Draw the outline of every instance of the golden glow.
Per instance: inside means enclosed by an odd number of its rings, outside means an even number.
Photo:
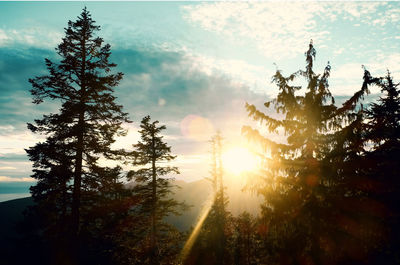
[[[210,120],[207,119],[200,116],[194,115],[188,115],[182,120],[180,125],[182,134],[186,137],[193,140],[200,141],[204,141],[209,139],[214,132],[214,128]]]
[[[190,139],[198,141],[205,141],[211,137],[211,136],[214,132],[214,128],[210,120],[196,115],[187,115],[181,122],[181,131],[183,135],[184,136]]]
[[[187,241],[186,242],[182,250],[181,254],[181,258],[183,262],[184,263],[192,248],[200,232],[201,228],[211,209],[212,205],[214,201],[214,197],[212,194],[208,199],[203,207],[201,212],[198,218],[196,225]]]
[[[256,169],[258,165],[258,158],[245,147],[232,147],[222,154],[222,161],[224,169],[230,173],[239,174],[248,171],[252,171]]]

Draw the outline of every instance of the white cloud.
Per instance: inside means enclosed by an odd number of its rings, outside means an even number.
[[[303,51],[304,47],[311,38],[319,40],[325,38],[328,33],[327,31],[315,31],[316,23],[314,19],[314,14],[308,6],[311,5],[321,9],[322,6],[308,3],[233,3],[219,2],[221,3],[205,3],[195,6],[187,6],[183,8],[188,12],[186,18],[193,23],[197,23],[206,30],[217,32],[219,34],[223,34],[232,39],[243,43],[243,40],[249,40],[255,42],[258,48],[266,55],[273,58],[288,56],[292,57]]]
[[[386,75],[388,70],[390,71],[395,81],[400,79],[400,53],[396,53],[392,54],[380,54],[375,58],[365,63],[350,63],[344,64],[337,68],[331,71],[331,92],[335,95],[351,95],[358,90],[361,86],[363,81],[362,79],[364,71],[362,67],[363,64],[373,77],[374,76],[381,77]],[[379,93],[380,89],[376,87],[371,87],[371,93]]]
[[[131,150],[133,149],[132,145],[137,143],[140,139],[140,135],[138,131],[139,127],[132,124],[123,124],[123,128],[127,130],[127,134],[128,135],[124,136],[117,137],[115,143],[113,143],[112,148],[117,149],[124,149]]]
[[[360,63],[348,63],[342,65],[337,68],[332,70],[331,73],[331,78],[334,79],[342,80],[345,82],[350,79],[362,79],[363,73],[362,64]]]
[[[0,134],[9,133],[15,130],[15,127],[11,125],[0,125]]]
[[[183,55],[179,63],[175,64],[162,64],[163,70],[168,72],[170,71],[178,73],[187,71],[191,74],[197,75],[199,71],[209,76],[227,77],[232,85],[248,89],[253,92],[271,95],[271,91],[266,89],[270,79],[274,73],[264,65],[256,65],[249,63],[244,60],[234,59],[223,59],[198,53],[185,46],[177,47],[167,43],[163,43],[163,45],[157,47],[157,48],[167,52],[175,52]],[[140,83],[141,87],[148,88],[151,83],[142,81],[141,75],[133,75],[129,77],[132,82]],[[164,101],[161,100],[161,105],[159,101],[159,106],[164,106]]]
[[[394,53],[389,55],[385,54],[381,54],[377,56],[376,60],[374,60],[374,63],[366,64],[367,67],[371,67],[371,71],[376,71],[381,75],[382,75],[387,72],[385,70],[389,70],[395,78],[400,79],[400,53]]]
[[[375,25],[383,26],[389,23],[398,23],[400,20],[400,9],[398,8],[393,8],[395,9],[389,8],[391,9],[386,10],[384,14],[378,19],[372,20],[372,24]]]
[[[28,177],[17,178],[6,176],[0,176],[0,182],[31,182],[35,181],[35,179]]]
[[[5,45],[9,40],[10,39],[9,37],[4,30],[0,29],[0,47]]]
[[[177,159],[173,162],[178,165],[191,164],[199,164],[203,162],[208,162],[209,159],[210,161],[210,156],[205,154],[200,155],[196,154],[194,155],[181,155],[177,156]]]
[[[216,3],[204,3],[193,6],[184,6],[185,18],[191,22],[199,25],[206,30],[222,34],[227,37],[238,43],[242,43],[246,40],[255,43],[257,47],[265,56],[273,58],[293,57],[303,52],[310,39],[315,40],[320,46],[330,39],[330,32],[320,27],[317,20],[325,20],[336,21],[338,16],[342,19],[351,21],[355,19],[359,22],[371,24],[379,6],[387,3],[363,2],[354,2],[350,3],[344,2],[335,3],[319,2],[258,2],[254,3],[236,2],[220,2]],[[386,13],[385,21],[380,23],[395,23],[399,18],[399,13],[389,9]]]
[[[335,56],[336,55],[342,54],[343,53],[345,49],[344,48],[340,48],[334,51]]]
[[[0,29],[0,47],[12,46],[17,45],[30,46],[42,48],[44,47],[49,48],[53,48],[61,42],[62,36],[62,32],[36,27],[30,27],[22,29]]]
[[[44,137],[39,135],[36,135],[28,131],[13,133],[12,133],[1,135],[0,133],[0,156],[3,156],[9,154],[23,154],[25,153],[24,149],[30,147],[34,145],[38,142],[44,139]]]
[[[0,170],[16,170],[16,168],[15,167],[7,166],[0,166]]]
[[[252,90],[256,92],[260,92],[260,90],[264,90],[267,78],[268,77],[272,76],[272,72],[268,72],[265,67],[253,65],[246,62],[242,60],[228,59],[218,59],[218,58],[191,53],[186,53],[185,57],[189,63],[190,61],[194,70],[206,73],[208,75],[219,75],[223,74],[228,76],[230,78],[235,82],[237,82],[241,85],[247,86]]]

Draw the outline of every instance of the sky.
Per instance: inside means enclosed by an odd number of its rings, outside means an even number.
[[[124,73],[124,79],[116,89],[117,102],[123,105],[133,123],[123,125],[130,131],[126,137],[117,139],[114,147],[130,148],[140,139],[137,130],[141,119],[147,115],[167,126],[164,138],[177,156],[175,165],[179,166],[181,174],[175,177],[189,182],[208,176],[209,144],[210,137],[218,130],[222,131],[226,146],[234,146],[246,141],[241,134],[242,125],[256,125],[247,117],[245,102],[260,106],[279,91],[271,82],[271,77],[277,69],[289,74],[305,66],[304,54],[311,39],[317,52],[316,59],[316,71],[322,72],[328,61],[331,66],[330,90],[340,104],[362,86],[363,64],[374,76],[384,76],[389,69],[398,82],[400,74],[400,2],[298,2],[49,2],[0,2],[0,193],[16,193],[11,187],[23,187],[20,192],[28,192],[27,187],[32,184],[31,173],[32,168],[24,149],[44,139],[27,130],[26,124],[50,112],[57,112],[60,103],[48,101],[40,105],[32,104],[28,79],[46,73],[44,58],[59,61],[54,49],[61,42],[68,20],[75,20],[85,5],[101,29],[97,34],[111,45],[111,60],[117,64],[116,70]],[[372,89],[372,95],[378,95],[379,91]]]

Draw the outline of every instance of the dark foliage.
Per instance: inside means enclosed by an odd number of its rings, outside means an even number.
[[[398,212],[395,205],[398,199],[398,142],[399,110],[398,93],[390,75],[384,78],[374,78],[365,70],[363,86],[339,108],[334,105],[334,100],[328,89],[329,63],[322,74],[313,73],[313,61],[316,53],[311,42],[306,54],[306,70],[300,70],[285,78],[278,69],[272,80],[280,88],[276,99],[265,103],[265,108],[273,107],[278,113],[282,113],[284,118],[279,121],[261,112],[253,105],[246,105],[250,116],[266,125],[269,132],[273,133],[282,127],[287,141],[278,143],[262,136],[258,131],[248,127],[243,127],[243,132],[250,138],[261,144],[265,150],[269,150],[271,155],[264,156],[265,166],[261,173],[257,189],[265,198],[261,219],[266,225],[265,235],[258,251],[266,264],[378,264],[383,261],[394,263],[398,260],[395,237],[389,235],[398,233],[398,229],[390,229],[398,226]],[[374,103],[366,111],[360,102],[366,94],[370,85],[379,85],[387,96]],[[291,84],[299,77],[305,77],[306,88]]]
[[[124,74],[112,71],[116,64],[109,62],[111,47],[95,34],[101,29],[92,19],[86,7],[75,22],[69,21],[62,42],[56,49],[60,60],[56,63],[46,59],[47,74],[30,79],[33,102],[38,105],[50,100],[60,103],[59,112],[47,114],[27,125],[30,131],[44,136],[44,140],[25,150],[33,164],[33,176],[38,183],[30,188],[33,200],[25,214],[25,220],[18,225],[19,237],[7,235],[13,241],[0,252],[6,264],[227,264],[249,265],[255,264],[400,264],[400,91],[389,71],[384,77],[375,77],[365,68],[361,88],[341,106],[336,106],[328,84],[331,69],[329,62],[321,74],[314,72],[315,51],[312,40],[305,54],[306,67],[286,76],[278,69],[271,80],[279,88],[276,98],[264,103],[266,114],[250,103],[245,105],[250,117],[266,127],[269,134],[284,136],[282,141],[274,141],[247,125],[241,130],[245,136],[258,144],[263,167],[257,172],[253,188],[264,198],[260,216],[255,217],[245,212],[234,218],[227,209],[229,200],[225,191],[222,158],[222,138],[219,133],[211,139],[212,150],[211,181],[213,192],[210,204],[198,227],[194,228],[189,246],[183,242],[187,236],[165,220],[171,215],[179,215],[189,206],[174,199],[171,174],[179,174],[178,168],[169,165],[175,158],[161,134],[167,128],[147,116],[143,118],[139,131],[141,138],[132,152],[110,149],[116,137],[127,135],[121,124],[130,122],[113,94]],[[382,90],[379,99],[365,107],[362,103],[371,86],[378,86]],[[120,166],[104,166],[103,160],[130,163],[134,168],[124,175]],[[20,249],[25,250],[26,256],[15,257]],[[128,189],[122,179],[133,180]]]
[[[32,177],[39,181],[30,189],[36,204],[31,211],[39,217],[41,233],[52,247],[52,263],[67,264],[79,260],[85,263],[93,263],[98,262],[104,264],[111,258],[109,252],[110,246],[109,233],[113,226],[126,212],[126,201],[130,193],[124,189],[121,180],[120,167],[108,167],[100,166],[99,159],[119,159],[123,153],[110,148],[116,137],[126,133],[120,125],[124,122],[129,122],[126,113],[122,112],[122,106],[115,103],[114,89],[122,78],[122,73],[112,73],[111,69],[115,67],[114,63],[109,62],[110,45],[104,43],[103,39],[95,35],[100,29],[92,19],[90,14],[85,8],[75,22],[69,21],[62,41],[56,50],[61,59],[58,64],[46,59],[47,75],[39,76],[29,80],[32,85],[31,93],[35,104],[40,104],[47,100],[55,100],[61,103],[59,112],[46,115],[27,126],[31,131],[46,136],[45,140],[26,150],[34,168]]]
[[[137,144],[133,144],[134,150],[131,154],[133,161],[134,170],[129,171],[127,176],[128,180],[134,179],[134,186],[131,191],[139,200],[138,205],[133,208],[131,214],[141,221],[131,227],[135,240],[127,239],[132,243],[130,251],[135,252],[136,258],[131,264],[172,264],[177,260],[183,237],[177,229],[171,225],[165,222],[165,218],[172,214],[178,215],[188,207],[184,203],[179,202],[171,197],[172,191],[173,193],[170,174],[179,174],[178,168],[165,164],[177,158],[171,154],[171,147],[164,142],[161,132],[166,129],[165,125],[158,126],[158,121],[151,122],[150,117],[148,115],[142,119],[139,132],[141,136],[141,140]]]
[[[184,264],[232,264],[232,253],[231,249],[232,239],[232,218],[231,213],[227,210],[228,198],[226,194],[223,179],[224,175],[223,170],[222,155],[222,141],[223,139],[219,131],[211,140],[211,144],[212,162],[210,171],[211,175],[210,181],[213,188],[213,196],[209,211],[201,227],[193,247],[185,258]]]

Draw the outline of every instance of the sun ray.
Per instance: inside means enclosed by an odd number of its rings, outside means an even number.
[[[209,213],[211,209],[215,199],[214,194],[211,194],[204,205],[200,214],[197,222],[190,236],[186,242],[181,252],[181,259],[183,263],[189,254],[201,230],[201,228]]]

